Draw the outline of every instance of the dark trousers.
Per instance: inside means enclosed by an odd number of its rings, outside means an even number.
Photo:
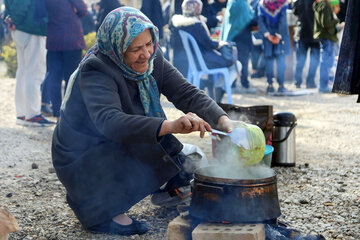
[[[281,54],[282,55],[274,55],[269,57],[265,57],[266,65],[266,73],[267,81],[269,85],[272,85],[273,81],[274,73],[274,62],[276,59],[277,73],[277,81],[280,87],[284,85],[285,77],[285,72],[286,66],[285,59],[285,55]]]
[[[47,88],[47,84],[46,80],[48,76],[48,73],[46,73],[44,80],[41,86],[41,103],[43,103],[50,104],[51,102],[50,98],[50,94]]]
[[[43,97],[42,102],[48,103],[48,100],[50,100],[52,104],[54,118],[60,116],[60,109],[62,98],[61,88],[63,78],[65,81],[65,90],[70,76],[76,69],[81,59],[82,50],[73,50],[71,51],[48,51],[46,56],[47,66],[47,73],[43,84],[43,88],[42,97]]]
[[[248,73],[248,64],[250,55],[251,47],[242,42],[237,41],[236,44],[238,52],[238,59],[241,63],[242,64],[241,75],[241,85],[245,88],[249,88]]]
[[[314,87],[315,85],[315,78],[317,67],[319,66],[320,58],[320,43],[307,43],[300,40],[298,43],[298,47],[296,53],[296,71],[295,75],[296,85],[299,86],[302,84],[302,78],[304,66],[306,61],[307,55],[308,50],[310,49],[310,59],[309,68],[306,80],[306,86],[309,87]]]

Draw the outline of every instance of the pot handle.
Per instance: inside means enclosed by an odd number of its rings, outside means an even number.
[[[286,134],[284,138],[280,140],[273,140],[272,138],[271,142],[276,143],[280,143],[286,140],[287,140],[287,139],[289,136],[291,132],[297,124],[297,123],[294,122],[290,127]]]
[[[224,190],[224,188],[223,187],[208,185],[201,183],[196,183],[195,186],[194,190],[199,194],[209,201],[215,202],[219,201],[220,196],[223,196]],[[193,194],[194,196],[194,193]]]

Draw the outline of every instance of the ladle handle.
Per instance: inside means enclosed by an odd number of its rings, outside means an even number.
[[[212,133],[223,135],[228,136],[230,135],[228,133],[213,129],[212,128]]]

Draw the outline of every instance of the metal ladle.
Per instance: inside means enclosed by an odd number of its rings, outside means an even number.
[[[245,149],[250,150],[250,146],[248,141],[246,129],[244,128],[235,128],[232,132],[228,133],[224,132],[214,129],[212,129],[212,133],[213,133],[230,137],[230,140],[235,144],[240,147]]]

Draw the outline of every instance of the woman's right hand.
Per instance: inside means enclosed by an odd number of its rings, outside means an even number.
[[[169,120],[165,120],[162,125],[158,136],[162,136],[168,134],[177,134],[175,133],[187,134],[196,131],[200,131],[200,137],[203,138],[205,133],[205,131],[207,131],[211,132],[211,126],[205,121],[194,113],[189,112],[185,115],[175,120],[171,121]]]

